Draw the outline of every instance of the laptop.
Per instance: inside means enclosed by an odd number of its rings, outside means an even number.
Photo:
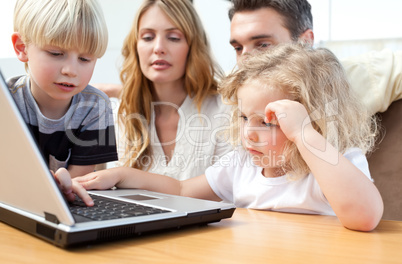
[[[231,217],[235,209],[233,204],[221,202],[217,202],[164,194],[136,189],[123,189],[96,191],[91,191],[90,195],[94,198],[95,207],[84,207],[78,199],[74,204],[67,202],[60,191],[41,154],[13,99],[4,79],[0,71],[0,120],[1,126],[0,147],[0,221],[26,232],[60,247],[69,247],[108,241],[136,236],[144,233],[172,229],[193,225],[203,225]],[[105,216],[102,208],[105,204],[108,209],[112,206],[118,208],[117,213]]]

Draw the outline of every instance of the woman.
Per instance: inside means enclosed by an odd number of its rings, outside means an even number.
[[[230,122],[230,107],[223,104],[217,92],[217,78],[222,76],[221,71],[212,58],[204,29],[194,8],[189,0],[145,0],[138,11],[131,29],[124,43],[122,51],[124,58],[122,70],[120,75],[123,87],[120,97],[121,101],[118,113],[119,162],[123,165],[166,175],[182,180],[204,173],[205,169],[221,156],[230,150],[230,146],[222,136],[222,132]]]

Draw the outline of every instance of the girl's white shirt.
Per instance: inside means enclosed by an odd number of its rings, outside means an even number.
[[[238,207],[296,213],[335,215],[329,203],[322,192],[320,187],[314,177],[311,173],[294,181],[288,175],[272,178],[267,178],[263,176],[261,167],[254,165],[248,153],[244,149],[240,148],[225,155],[215,164],[206,170],[206,175],[208,182],[212,189],[222,200],[234,203]],[[371,180],[367,159],[360,149],[356,148],[351,148],[345,152],[344,156],[349,160],[367,176]]]

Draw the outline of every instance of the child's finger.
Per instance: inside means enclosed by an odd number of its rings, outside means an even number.
[[[272,117],[272,116],[274,113],[271,109],[270,105],[272,104],[268,104],[265,108],[265,120],[263,120],[267,123],[269,123],[271,121]]]
[[[59,183],[60,187],[64,194],[68,195],[69,194],[72,192],[72,184],[71,177],[67,170],[64,168],[60,168],[54,173],[53,174],[57,182]]]
[[[275,102],[271,102],[273,103],[269,103],[265,108],[265,120],[263,120],[267,123],[271,123],[273,120],[277,120],[275,104]]]
[[[94,203],[92,199],[89,195],[85,188],[80,184],[79,183],[74,181],[72,187],[73,190],[76,195],[81,198],[82,201],[88,206],[93,206],[94,204]]]

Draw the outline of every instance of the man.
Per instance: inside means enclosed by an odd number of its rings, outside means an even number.
[[[231,33],[230,42],[236,51],[237,61],[243,55],[250,52],[255,49],[264,49],[283,42],[302,41],[309,43],[313,46],[314,41],[313,24],[313,20],[311,12],[311,7],[307,0],[232,0],[233,6],[229,11],[229,17],[231,21]],[[342,61],[344,67],[349,78],[352,87],[368,108],[371,114],[385,111],[392,102],[402,98],[402,52],[393,52],[386,50],[379,52],[373,52],[350,58]]]
[[[313,45],[314,41],[313,26],[313,22],[310,4],[305,0],[233,0],[233,6],[229,11],[229,17],[231,21],[231,33],[230,44],[236,49],[237,60],[244,54],[250,52],[255,49],[263,49],[280,43],[296,41],[303,41]]]

